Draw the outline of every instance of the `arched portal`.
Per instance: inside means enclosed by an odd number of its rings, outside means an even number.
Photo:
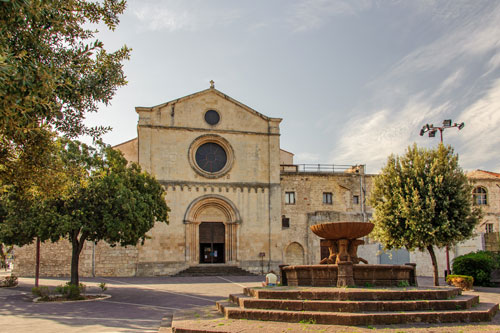
[[[186,261],[192,264],[203,263],[233,263],[237,261],[237,226],[240,222],[240,216],[238,211],[232,202],[226,198],[220,195],[205,195],[194,200],[187,208],[184,218],[184,222],[186,225]]]
[[[293,242],[287,246],[285,253],[285,260],[286,264],[291,265],[303,265],[304,263],[304,250],[302,246],[298,243],[297,242]]]

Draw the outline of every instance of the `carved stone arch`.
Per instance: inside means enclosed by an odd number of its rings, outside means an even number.
[[[235,205],[228,199],[220,195],[214,194],[206,194],[192,201],[188,206],[184,215],[184,222],[186,225],[186,261],[191,264],[195,264],[199,263],[199,225],[203,222],[222,222],[225,226],[225,249],[224,254],[226,263],[233,264],[237,261],[237,227],[241,220],[239,212]]]
[[[304,263],[304,254],[305,254],[303,246],[297,242],[292,242],[286,247],[285,252],[285,263],[289,265],[303,265]]]
[[[232,223],[240,223],[241,221],[240,215],[238,210],[234,204],[230,200],[226,198],[221,195],[213,194],[208,194],[200,197],[192,201],[187,208],[184,217],[184,223],[200,223],[204,221],[200,220],[203,216],[203,212],[208,209],[215,209],[219,210],[224,217],[224,221],[219,221],[217,222]]]

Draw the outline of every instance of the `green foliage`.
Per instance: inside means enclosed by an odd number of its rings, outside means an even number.
[[[126,84],[121,62],[128,58],[130,50],[125,46],[111,54],[106,51],[102,42],[95,38],[97,24],[102,22],[113,31],[119,22],[118,15],[124,12],[126,1],[112,0],[96,1],[74,0],[0,0],[0,126],[3,136],[16,142],[23,142],[41,128],[49,127],[73,137],[83,134],[95,135],[104,132],[105,128],[87,128],[83,123],[85,112],[96,112],[100,103],[108,104],[118,87]]]
[[[56,292],[60,294],[67,299],[72,300],[81,300],[85,297],[81,295],[85,293],[86,287],[84,284],[80,283],[78,285],[72,284],[69,282],[64,285],[60,285],[55,288]]]
[[[405,288],[410,286],[410,285],[408,281],[398,281],[398,282],[397,286],[400,287],[405,287]]]
[[[464,280],[464,281],[472,286],[474,282],[474,278],[472,276],[464,275],[451,274],[447,276],[446,279],[447,284],[451,284],[453,280],[460,279]]]
[[[479,251],[466,254],[455,258],[453,261],[452,269],[454,274],[471,276],[476,285],[483,286],[490,286],[491,284],[490,277],[493,270],[499,267],[497,259],[493,253],[486,251]]]
[[[391,155],[381,173],[375,178],[370,203],[375,210],[374,219],[375,226],[372,234],[385,245],[386,249],[405,247],[409,250],[425,250],[429,244],[441,248],[447,245],[452,245],[471,237],[475,226],[478,222],[481,215],[479,210],[472,205],[472,189],[465,175],[458,164],[458,156],[453,154],[453,148],[441,145],[436,149],[420,149],[415,145],[409,148],[403,157]]]
[[[107,52],[102,42],[95,38],[97,24],[103,23],[108,29],[114,29],[119,22],[118,17],[125,9],[125,1],[117,0],[88,1],[84,0],[2,0],[0,4],[0,196],[8,192],[9,198],[0,198],[0,205],[15,205],[12,201],[17,200],[18,209],[23,209],[22,201],[40,200],[44,196],[59,192],[58,166],[53,164],[54,138],[57,134],[72,138],[82,135],[90,135],[95,139],[110,128],[101,126],[92,128],[84,125],[85,113],[98,111],[99,106],[109,104],[117,88],[126,84],[121,62],[129,58],[130,49],[125,46],[114,52]],[[24,243],[30,243],[37,231],[24,224],[20,231],[6,237],[19,239],[21,233],[25,235]],[[0,207],[0,222],[3,215]]]
[[[18,285],[18,278],[16,275],[12,274],[10,276],[6,276],[1,282],[0,280],[0,287],[13,287]]]
[[[17,191],[11,191],[3,197],[4,217],[0,222],[0,241],[11,244],[22,245],[31,243],[35,234],[43,240],[57,241],[62,237],[67,238],[72,244],[71,284],[78,285],[78,257],[86,241],[105,241],[111,245],[134,245],[145,240],[147,232],[154,226],[155,222],[168,222],[168,210],[164,198],[164,190],[154,177],[145,172],[135,163],[128,165],[121,153],[102,143],[97,143],[97,147],[91,147],[76,141],[61,138],[55,142],[55,148],[52,157],[60,170],[59,174],[62,185],[56,196],[39,196],[16,198]]]
[[[105,290],[106,292],[107,288],[106,283],[102,282],[100,284],[99,282],[99,287],[103,293]]]
[[[44,286],[39,286],[41,287],[33,287],[32,289],[32,293],[35,297],[39,297],[44,301],[48,301],[51,293],[48,287]]]
[[[437,285],[437,261],[434,254],[433,246],[440,248],[454,245],[471,237],[475,227],[481,217],[480,209],[472,205],[472,188],[458,163],[458,156],[453,154],[453,148],[441,145],[436,149],[419,149],[416,145],[409,147],[405,155],[401,157],[392,155],[388,159],[387,164],[374,180],[372,194],[369,201],[374,210],[374,229],[371,235],[382,243],[386,249],[405,247],[409,250],[429,250],[434,267],[435,281]]]

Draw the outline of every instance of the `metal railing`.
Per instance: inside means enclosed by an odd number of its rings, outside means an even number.
[[[302,172],[307,173],[326,173],[345,172],[351,169],[353,173],[356,173],[357,166],[349,165],[327,164],[280,164],[280,171],[284,173],[298,173]]]

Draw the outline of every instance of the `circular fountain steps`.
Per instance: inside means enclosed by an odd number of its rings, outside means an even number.
[[[379,325],[424,322],[430,323],[490,321],[498,310],[498,304],[488,303],[479,303],[479,296],[462,295],[459,288],[420,288],[416,287],[400,288],[323,288],[301,287],[276,287],[274,288],[245,288],[243,294],[231,295],[228,302],[217,302],[217,308],[228,319],[264,320],[286,322],[309,322],[318,324],[341,325]]]

